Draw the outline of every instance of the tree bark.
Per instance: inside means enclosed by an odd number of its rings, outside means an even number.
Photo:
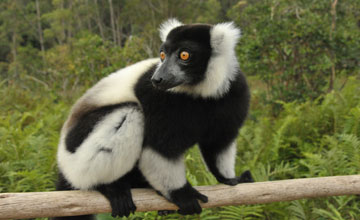
[[[86,17],[87,27],[90,33],[92,30],[90,16],[93,14],[88,13]],[[85,0],[86,8],[88,10],[92,12],[94,11],[90,10],[89,4],[88,0]]]
[[[35,1],[36,5],[36,9],[37,21],[37,26],[39,39],[41,51],[41,54],[43,66],[44,67],[46,66],[45,53],[45,49],[43,35],[43,31],[41,21],[41,14],[39,0],[37,0]]]
[[[97,17],[96,21],[99,28],[100,36],[102,37],[103,41],[105,40],[103,28],[101,17],[98,6],[98,4],[97,0],[94,0],[96,8],[96,17]]]
[[[207,208],[230,205],[261,204],[274,202],[331,196],[352,195],[356,195],[360,194],[360,175],[352,175],[348,176],[339,176],[288,180],[263,182],[240,184],[236,186],[217,185],[213,186],[203,186],[195,188],[209,197],[209,203],[201,203],[202,208]],[[111,210],[109,203],[100,193],[87,191],[58,191],[56,192],[11,193],[4,193],[0,194],[0,219],[12,219],[63,216],[80,215],[110,212]],[[154,190],[148,189],[132,189],[133,199],[138,211],[169,210],[177,210],[176,206],[157,194]]]
[[[117,12],[119,13],[115,13],[115,21],[116,33],[117,45],[121,46],[121,24],[119,23],[119,19],[120,11]]]
[[[70,40],[71,42],[72,35],[72,31],[73,25],[72,18],[69,22],[68,20],[67,29],[67,42],[70,43],[70,49],[71,47],[72,46]],[[73,12],[73,2],[71,1],[69,1],[69,9],[71,12],[72,14]]]
[[[18,71],[17,54],[17,33],[15,29],[16,28],[14,28],[12,36],[12,49],[13,59],[14,67],[15,77],[19,76],[18,75]]]
[[[113,41],[116,45],[116,32],[114,18],[114,12],[113,7],[112,0],[108,0],[109,2],[110,18],[111,25],[113,37]]]
[[[66,42],[66,36],[65,23],[64,18],[60,18],[61,26],[61,36],[58,36],[57,38],[59,42],[60,45],[62,45],[65,40]],[[64,7],[64,1],[62,0],[60,2],[60,7],[63,11]]]
[[[45,50],[43,36],[42,26],[41,21],[41,13],[40,9],[39,0],[36,0],[36,10],[37,18],[37,22],[38,26],[37,24],[39,38],[41,50],[43,53]]]
[[[330,52],[331,61],[332,59],[333,63],[331,67],[331,73],[329,82],[329,86],[328,91],[332,91],[333,90],[336,76],[336,72],[335,68],[336,62],[335,56],[336,56],[332,50]],[[335,31],[336,25],[336,6],[338,2],[338,0],[334,0],[331,5],[331,9],[332,21],[330,31],[330,41],[334,40],[333,39],[333,32]]]

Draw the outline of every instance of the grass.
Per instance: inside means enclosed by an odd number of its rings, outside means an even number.
[[[292,103],[276,102],[283,109],[277,114],[273,114],[271,105],[261,102],[261,92],[253,88],[252,110],[246,123],[240,131],[238,138],[237,173],[250,169],[256,181],[263,181],[311,177],[358,174],[360,169],[360,79],[350,78],[342,90],[329,93],[314,100],[302,103],[290,102]],[[3,98],[0,101],[0,192],[14,192],[49,191],[54,190],[54,182],[56,174],[56,150],[61,127],[73,102],[80,92],[66,99],[55,92],[40,89],[33,91],[16,86],[7,86],[1,85],[0,93]],[[200,215],[188,216],[182,216],[175,214],[164,217],[157,216],[157,212],[136,213],[128,219],[339,219],[360,219],[359,197],[355,196],[339,196],[335,197],[273,203],[264,205],[238,206],[233,206],[210,209],[205,209]],[[194,185],[208,185],[217,183],[214,177],[206,171],[198,150],[195,146],[186,154],[187,178]],[[107,214],[100,214],[97,219],[113,219]]]

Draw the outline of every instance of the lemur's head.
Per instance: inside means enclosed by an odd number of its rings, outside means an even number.
[[[160,36],[163,43],[160,48],[159,56],[161,60],[151,80],[154,86],[160,89],[167,90],[174,92],[184,92],[195,96],[208,97],[220,97],[228,91],[231,82],[235,77],[238,71],[238,65],[234,50],[240,34],[240,30],[235,27],[232,22],[213,25],[201,24],[184,25],[175,19],[171,19],[160,25]]]

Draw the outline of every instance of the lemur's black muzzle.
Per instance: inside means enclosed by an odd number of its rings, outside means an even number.
[[[159,89],[166,90],[174,87],[179,85],[183,83],[183,81],[179,76],[180,67],[176,66],[178,65],[171,60],[169,61],[165,61],[154,73],[151,79],[151,81],[154,87]]]
[[[159,89],[166,90],[174,87],[180,84],[181,83],[178,83],[173,75],[169,73],[170,74],[164,73],[164,74],[157,72],[156,72],[151,79],[151,81],[154,87]]]

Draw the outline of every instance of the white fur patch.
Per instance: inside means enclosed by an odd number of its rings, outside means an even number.
[[[240,36],[240,30],[231,22],[226,23],[215,24],[210,31],[211,39],[211,46],[213,50],[213,53],[210,58],[204,80],[198,84],[193,86],[181,85],[170,90],[170,91],[187,93],[196,96],[205,97],[220,98],[229,91],[231,82],[235,79],[239,67],[235,52],[236,45]]]
[[[101,106],[109,105],[114,104],[125,102],[132,101],[138,102],[134,92],[134,86],[138,80],[148,69],[160,60],[156,58],[148,59],[122,69],[114,73],[113,73],[99,81],[96,85],[87,92],[84,96],[90,99],[89,101],[97,104]]]
[[[99,81],[96,85],[91,88],[76,102],[71,111],[70,116],[85,113],[83,107],[84,106],[90,106],[93,108],[109,105],[119,104],[125,102],[139,102],[135,95],[134,87],[140,77],[150,68],[155,64],[159,62],[159,58],[151,58],[153,59],[148,59],[119,70],[113,73]],[[65,130],[68,128],[68,124],[74,123],[72,117],[69,117],[64,126]]]
[[[64,175],[66,179],[70,182],[73,187],[80,189],[90,189],[99,184],[111,183],[125,174],[133,168],[141,153],[142,148],[144,121],[143,115],[141,111],[132,107],[122,107],[107,115],[95,126],[93,130],[73,154],[66,150],[65,141],[66,134],[62,134],[58,150],[57,159],[59,168]],[[114,129],[123,121],[122,125],[118,130]]]
[[[176,189],[183,187],[187,182],[186,178],[185,167],[183,157],[175,160],[170,160],[164,157],[150,148],[145,148],[142,153],[139,163],[139,167],[142,173],[153,188],[161,192],[165,197],[169,198],[169,192]]]
[[[162,42],[165,42],[167,37],[171,30],[175,28],[183,25],[183,23],[179,22],[177,19],[173,18],[171,18],[161,24],[159,29],[160,35],[160,39],[161,37]]]
[[[236,150],[236,141],[234,141],[229,147],[218,155],[216,161],[216,165],[220,173],[221,174],[226,178],[234,178],[235,176],[235,170]]]

